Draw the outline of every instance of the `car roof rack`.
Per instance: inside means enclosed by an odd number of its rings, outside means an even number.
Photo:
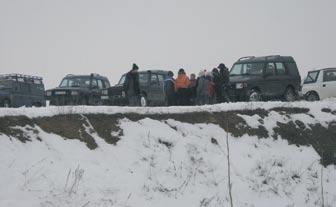
[[[12,73],[14,74],[6,74],[0,75],[0,77],[5,78],[9,77],[18,78],[23,78],[35,80],[43,80],[43,78],[38,76],[35,76],[27,75]]]
[[[238,61],[244,60],[247,59],[252,59],[256,57],[254,56],[246,56],[239,58]]]
[[[265,56],[265,59],[278,58],[282,56],[279,55],[268,55],[270,56]]]

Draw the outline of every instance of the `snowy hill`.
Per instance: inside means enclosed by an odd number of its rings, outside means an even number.
[[[267,103],[235,103],[198,107],[140,108],[116,107],[63,107],[0,109],[0,206],[74,206],[142,206],[146,207],[197,206],[203,207],[230,206],[228,179],[228,146],[230,151],[230,175],[232,187],[232,197],[234,206],[258,207],[281,206],[321,206],[322,202],[327,206],[336,206],[336,159],[336,99],[313,103],[302,102],[292,103],[271,102]]]

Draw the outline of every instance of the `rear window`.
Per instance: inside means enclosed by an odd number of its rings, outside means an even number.
[[[332,81],[336,81],[336,69],[334,70],[325,70],[323,73],[323,81],[326,82]]]
[[[306,83],[304,84],[315,83],[317,80],[319,75],[319,71],[311,71],[313,72],[308,72],[307,78],[306,76],[304,83]]]

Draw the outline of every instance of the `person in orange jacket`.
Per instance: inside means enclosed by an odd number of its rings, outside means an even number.
[[[184,70],[184,69],[181,68],[178,72],[178,75],[176,80],[175,81],[175,88],[177,95],[177,104],[183,106],[188,105],[189,99],[188,94],[188,90],[190,83],[190,81]]]

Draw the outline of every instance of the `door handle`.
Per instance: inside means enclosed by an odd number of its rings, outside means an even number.
[[[326,84],[323,84],[322,87],[326,87]]]

